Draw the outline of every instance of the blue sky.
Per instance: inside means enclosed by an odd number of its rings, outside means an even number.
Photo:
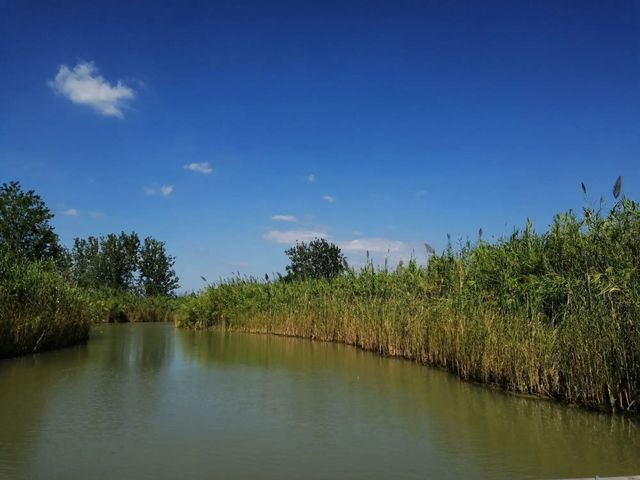
[[[509,232],[529,218],[543,231],[555,213],[584,205],[579,182],[584,181],[592,198],[609,197],[615,177],[623,175],[625,195],[640,198],[640,1],[629,2],[374,2],[231,1],[227,2],[37,2],[0,0],[0,181],[16,180],[40,193],[56,214],[55,229],[67,245],[75,237],[130,229],[166,241],[169,251],[177,257],[176,269],[186,290],[202,287],[201,275],[213,280],[238,271],[247,274],[284,271],[288,242],[322,234],[342,246],[353,263],[361,262],[368,248],[377,260],[424,256],[423,241],[442,250],[448,233],[455,239],[475,239],[480,227],[488,240]]]

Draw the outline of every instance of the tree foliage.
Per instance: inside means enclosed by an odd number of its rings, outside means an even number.
[[[0,249],[11,253],[29,261],[48,259],[59,260],[63,251],[59,243],[57,235],[49,222],[54,217],[39,195],[32,190],[24,192],[19,182],[14,181],[0,185]]]
[[[102,268],[106,285],[111,288],[123,290],[129,290],[134,288],[136,284],[136,272],[138,268],[140,241],[137,234],[133,232],[129,234],[122,232],[119,235],[109,234],[102,240]]]
[[[72,277],[77,285],[92,289],[104,288],[120,291],[139,292],[148,295],[171,295],[179,285],[173,266],[175,259],[166,253],[164,243],[148,236],[142,245],[136,232],[128,233],[122,232],[118,235],[114,234],[98,237],[76,238],[71,253]]]
[[[140,275],[140,285],[144,292],[148,296],[161,295],[170,295],[178,286],[178,279],[173,268],[176,259],[166,253],[164,242],[159,241],[151,237],[146,237],[140,251],[140,259],[139,263]]]
[[[78,238],[74,239],[74,245],[71,251],[72,277],[78,285],[88,288],[106,288],[125,291],[133,289],[136,284],[136,272],[138,268],[138,261],[140,241],[135,231],[129,234],[122,232],[118,235],[110,234],[100,237],[91,236],[85,239]]]
[[[286,255],[290,258],[290,265],[286,266],[287,274],[287,278],[295,280],[302,279],[325,279],[330,280],[343,272],[347,267],[347,262],[345,257],[338,246],[323,239],[315,239],[308,243],[302,242],[285,251]]]

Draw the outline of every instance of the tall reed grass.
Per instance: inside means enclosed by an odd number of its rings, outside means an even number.
[[[536,233],[530,225],[494,243],[468,243],[456,251],[450,246],[443,254],[431,256],[425,268],[413,261],[390,272],[368,265],[359,271],[352,271],[331,281],[317,280],[265,283],[250,279],[233,279],[208,288],[196,296],[185,299],[178,316],[177,326],[200,328],[216,326],[232,330],[289,335],[349,344],[385,355],[402,357],[448,369],[463,378],[497,385],[509,391],[559,399],[594,408],[639,412],[640,406],[640,209],[638,203],[622,198],[607,214],[587,207],[580,217],[571,212],[556,216],[547,233]]]
[[[98,314],[99,321],[111,323],[140,322],[175,322],[175,313],[181,301],[181,297],[159,296],[147,296],[130,292],[120,292],[107,289],[100,289],[87,291]]]
[[[14,356],[62,347],[85,341],[88,337],[90,325],[96,317],[96,312],[88,295],[78,289],[71,287],[49,264],[42,262],[27,263],[12,256],[2,254],[0,258],[0,358]]]

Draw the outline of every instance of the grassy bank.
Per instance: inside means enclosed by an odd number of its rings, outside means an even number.
[[[172,322],[176,320],[175,314],[181,301],[181,297],[155,296],[146,296],[125,292],[116,292],[104,289],[93,291],[89,293],[93,304],[98,313],[98,321],[112,323],[141,322]]]
[[[18,261],[14,258],[3,255],[0,259],[0,358],[19,355],[68,346],[84,341],[88,338],[90,325],[97,317],[91,300],[87,294],[71,286],[47,264],[38,262],[28,263]]]
[[[547,233],[537,234],[530,226],[492,244],[479,240],[431,257],[426,268],[411,263],[392,272],[376,270],[371,265],[329,281],[317,280],[266,283],[239,279],[208,288],[195,297],[186,299],[180,310],[178,326],[199,328],[218,326],[228,329],[289,335],[350,344],[386,355],[403,357],[448,369],[463,378],[498,385],[506,390],[554,398],[594,408],[639,412],[640,404],[640,210],[637,204],[624,198],[605,214],[586,208],[580,218],[571,212],[556,216]]]
[[[172,297],[147,297],[130,293],[121,293],[105,290],[88,290],[72,286],[49,262],[27,262],[8,255],[0,255],[0,359],[68,346],[88,340],[90,325],[99,322],[146,322],[173,321],[180,299]]]

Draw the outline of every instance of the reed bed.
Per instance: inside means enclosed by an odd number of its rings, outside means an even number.
[[[536,233],[529,222],[525,228],[492,244],[479,240],[431,257],[424,268],[413,261],[390,272],[369,265],[358,271],[353,270],[330,281],[316,280],[261,282],[254,279],[232,279],[210,287],[184,301],[178,312],[177,326],[196,328],[218,327],[232,330],[296,336],[325,341],[341,342],[390,356],[397,356],[448,369],[464,379],[494,384],[508,391],[551,398],[598,409],[640,412],[640,209],[637,203],[621,198],[607,214],[587,207],[580,217],[571,212],[556,216],[547,233]]]
[[[80,290],[72,287],[49,265],[43,262],[26,263],[2,254],[0,258],[0,358],[8,357],[68,346],[88,340],[90,323],[96,319],[96,312],[88,295]]]
[[[138,323],[151,322],[172,322],[176,320],[175,313],[181,301],[181,297],[157,296],[146,296],[129,292],[119,292],[106,289],[90,290],[89,294],[92,300],[92,304],[97,311],[98,321],[109,323],[119,323],[134,322]]]
[[[28,262],[3,253],[0,257],[0,359],[64,347],[87,341],[91,324],[102,322],[148,322],[175,321],[175,312],[180,302],[180,298],[155,296],[147,297],[130,293],[84,289],[71,285],[51,262]]]

